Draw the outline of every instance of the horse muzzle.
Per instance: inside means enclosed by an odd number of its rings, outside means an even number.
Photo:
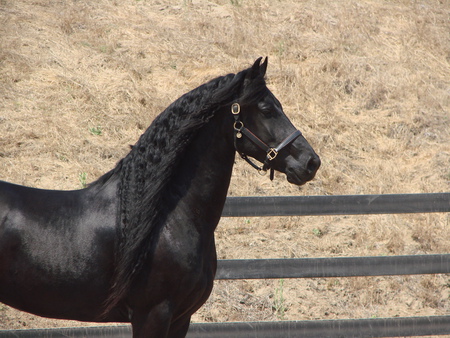
[[[285,172],[288,182],[299,186],[303,185],[314,178],[321,164],[321,161],[318,155],[313,151],[301,155],[299,160],[292,159],[286,164]]]

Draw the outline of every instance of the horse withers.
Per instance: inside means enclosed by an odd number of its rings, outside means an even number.
[[[0,181],[0,301],[18,309],[46,317],[101,322],[132,322],[133,337],[185,337],[192,315],[206,300],[211,292],[216,269],[214,231],[219,221],[226,197],[236,152],[258,170],[285,173],[289,182],[300,186],[313,178],[320,165],[320,159],[305,139],[284,114],[281,104],[266,86],[264,79],[268,61],[260,58],[249,68],[235,74],[218,77],[182,96],[161,113],[117,166],[84,189],[72,191],[40,190]]]

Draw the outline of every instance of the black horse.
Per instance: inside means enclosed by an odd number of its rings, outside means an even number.
[[[115,168],[84,189],[75,191],[40,190],[0,181],[0,301],[18,309],[46,317],[103,322],[131,322],[134,337],[185,337],[191,316],[207,299],[211,291],[216,269],[214,233],[225,202],[236,151],[259,170],[277,170],[286,174],[289,182],[300,185],[312,179],[320,165],[319,158],[301,134],[286,117],[279,102],[266,86],[264,78],[267,66],[267,57],[261,64],[261,57],[249,68],[238,73],[219,77],[182,96],[157,117],[130,152]],[[262,162],[261,166],[256,165],[248,156]]]

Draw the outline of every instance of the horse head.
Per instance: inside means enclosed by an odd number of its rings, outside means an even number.
[[[284,112],[281,103],[266,86],[264,79],[268,62],[267,58],[261,63],[262,58],[258,58],[252,67],[247,70],[239,98],[231,106],[231,112],[234,117],[234,143],[236,151],[255,168],[261,171],[271,170],[271,180],[275,170],[285,173],[289,182],[298,185],[302,185],[313,179],[321,163],[320,159],[299,130],[295,128]],[[263,163],[260,167],[248,158],[253,158]]]

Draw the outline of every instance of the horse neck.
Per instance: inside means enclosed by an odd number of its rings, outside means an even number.
[[[179,204],[182,212],[191,213],[188,218],[194,220],[193,224],[199,232],[209,235],[213,233],[220,218],[225,201],[230,181],[235,154],[232,138],[233,133],[232,122],[224,112],[219,111],[198,133],[186,150],[172,185],[176,191],[176,196],[182,196]]]

